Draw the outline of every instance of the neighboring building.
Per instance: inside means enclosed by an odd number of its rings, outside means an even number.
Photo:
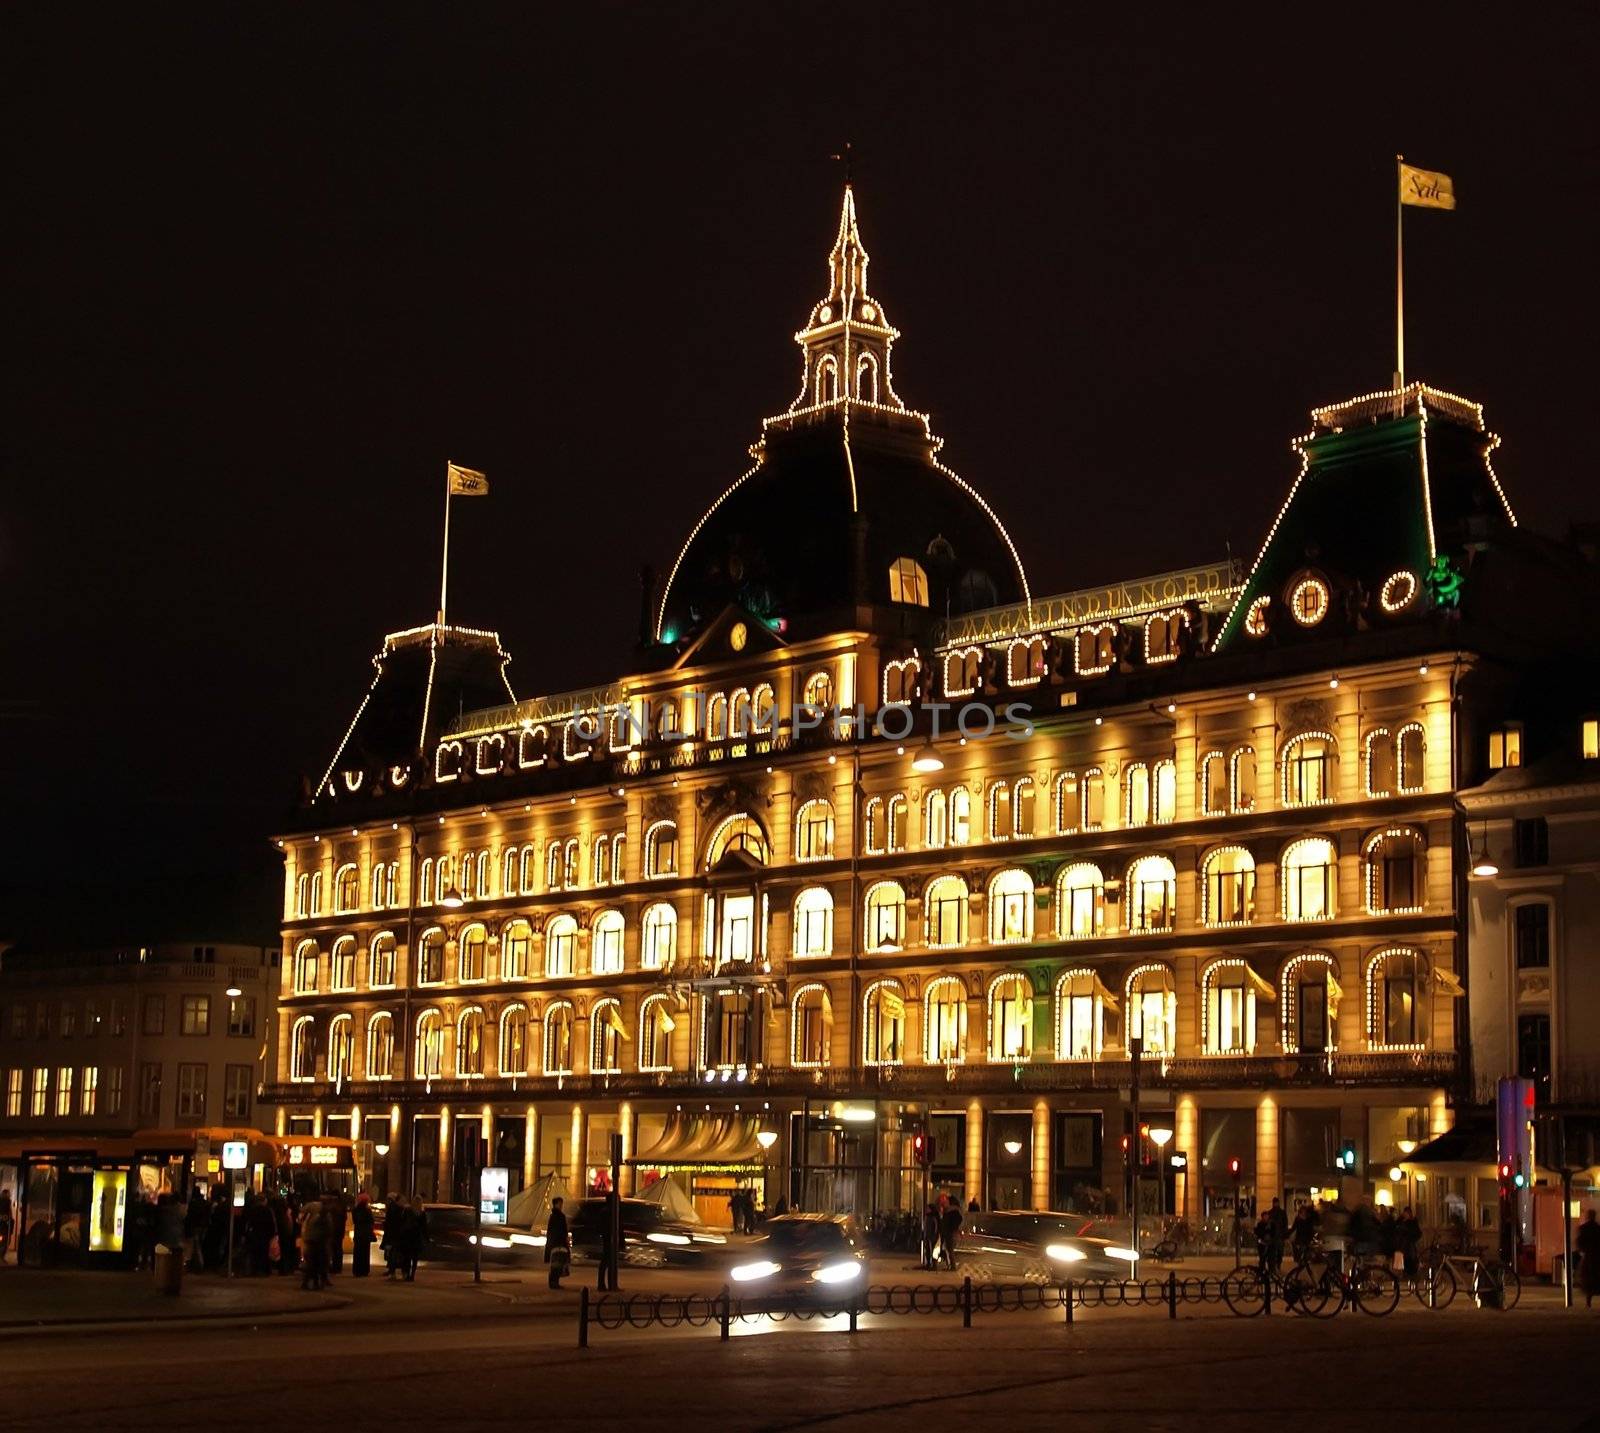
[[[30,1139],[92,1138],[125,1134],[140,1129],[256,1124],[267,1115],[257,1109],[258,1090],[272,1065],[280,963],[278,949],[243,945],[182,943],[77,953],[9,949],[0,960],[0,1142],[25,1147]]]
[[[1370,1192],[1389,1198],[1391,1162],[1448,1125],[1474,1074],[1465,1046],[1464,845],[1457,791],[1483,777],[1487,729],[1533,647],[1590,654],[1595,570],[1584,554],[1522,533],[1488,460],[1496,443],[1475,403],[1417,384],[1320,409],[1297,448],[1302,469],[1248,571],[1226,562],[1054,597],[1034,594],[1001,521],[939,457],[940,441],[893,390],[890,325],[873,297],[848,189],[825,294],[801,332],[802,389],[789,410],[765,421],[753,465],[691,526],[629,672],[596,689],[517,702],[494,634],[431,624],[386,639],[371,689],[304,807],[283,830],[285,976],[274,1099],[285,1132],[350,1133],[385,1151],[377,1182],[462,1199],[480,1160],[586,1187],[620,1133],[628,1183],[676,1173],[706,1213],[723,1214],[733,1184],[765,1182],[768,1199],[863,1210],[921,1207],[909,1129],[929,1125],[938,1185],[992,1206],[1124,1207],[1132,1037],[1143,1040],[1141,1117],[1191,1159],[1187,1176],[1148,1177],[1141,1199],[1201,1217],[1231,1202],[1235,1158],[1245,1195],[1294,1197],[1331,1184],[1347,1142]]]

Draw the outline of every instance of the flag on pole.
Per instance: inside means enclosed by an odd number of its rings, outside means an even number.
[[[485,475],[481,472],[460,466],[447,461],[448,490],[449,496],[476,496],[487,495],[489,488]]]
[[[615,1003],[608,1003],[604,1008],[604,1019],[623,1041],[630,1041],[631,1037],[620,1015],[618,1007]]]
[[[1413,167],[1401,161],[1399,165],[1400,202],[1404,205],[1450,210],[1456,207],[1452,181],[1447,174]]]

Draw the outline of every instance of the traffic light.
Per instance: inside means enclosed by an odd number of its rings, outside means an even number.
[[[928,1134],[924,1131],[919,1130],[913,1135],[912,1144],[914,1159],[918,1166],[929,1166],[932,1162],[932,1143]]]
[[[1175,1170],[1187,1170],[1188,1156],[1183,1153],[1175,1153],[1169,1157],[1170,1166]]]
[[[1337,1165],[1343,1173],[1351,1173],[1355,1171],[1357,1166],[1357,1153],[1355,1141],[1347,1140],[1342,1143],[1337,1159]]]
[[[1236,1157],[1231,1157],[1228,1162],[1228,1168],[1230,1176],[1236,1181],[1240,1178],[1241,1170],[1241,1161]]]

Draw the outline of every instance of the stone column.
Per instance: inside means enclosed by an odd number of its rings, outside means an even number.
[[[1271,1094],[1264,1094],[1258,1105],[1256,1115],[1256,1168],[1255,1185],[1258,1211],[1269,1207],[1271,1199],[1281,1194],[1281,1185],[1279,1155],[1279,1115],[1277,1103]]]
[[[1033,1111],[1032,1146],[1032,1170],[1031,1207],[1036,1210],[1048,1210],[1051,1206],[1050,1192],[1052,1111],[1048,1101],[1041,1098],[1035,1102]]]
[[[1175,1103],[1175,1138],[1170,1150],[1186,1155],[1187,1163],[1180,1182],[1181,1202],[1178,1207],[1183,1217],[1194,1227],[1200,1222],[1203,1188],[1200,1164],[1201,1151],[1199,1147],[1200,1135],[1199,1111],[1192,1096],[1180,1094]]]
[[[526,1106],[525,1115],[524,1163],[523,1174],[524,1186],[530,1185],[538,1175],[538,1142],[540,1137],[539,1118],[536,1106],[530,1103]]]
[[[627,1162],[634,1157],[637,1135],[637,1113],[632,1103],[624,1101],[619,1105],[619,1124],[622,1143],[622,1163],[619,1181],[619,1196],[630,1197],[634,1194],[635,1175],[633,1167]]]
[[[977,1198],[981,1205],[984,1201],[984,1111],[981,1101],[974,1099],[969,1102],[967,1109],[965,1168],[964,1172],[968,1200]]]
[[[453,1199],[454,1193],[453,1179],[454,1173],[451,1151],[451,1110],[447,1107],[440,1107],[438,1142],[438,1169],[436,1197],[442,1200]]]
[[[570,1131],[570,1147],[569,1194],[575,1200],[581,1200],[587,1192],[586,1185],[588,1116],[582,1105],[575,1103],[572,1109]]]

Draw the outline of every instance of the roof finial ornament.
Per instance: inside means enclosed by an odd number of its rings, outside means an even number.
[[[848,139],[844,145],[842,151],[829,156],[831,160],[840,162],[843,168],[845,186],[849,187],[853,185],[853,170],[854,162],[853,145]]]

